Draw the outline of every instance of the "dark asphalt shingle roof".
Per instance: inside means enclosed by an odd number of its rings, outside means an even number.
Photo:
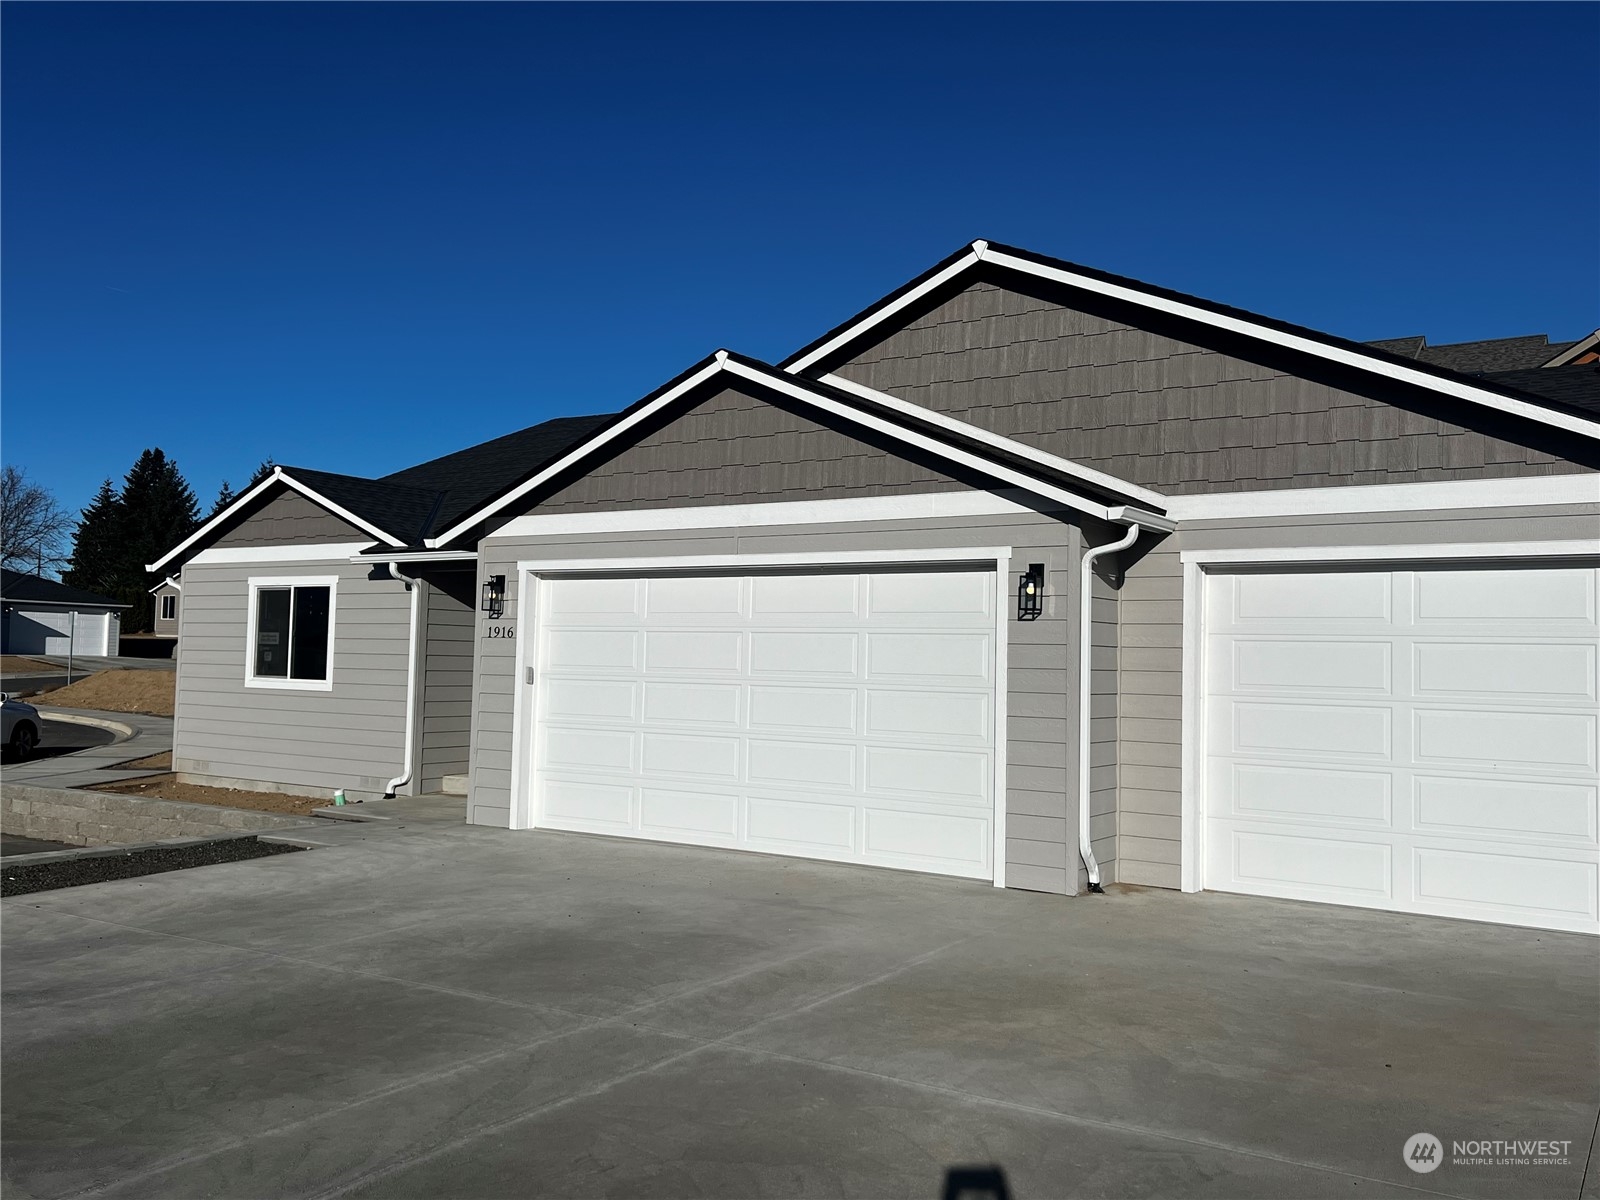
[[[105,596],[55,581],[4,568],[0,573],[0,597],[9,602],[29,602],[67,605],[74,604],[113,608],[126,608],[130,606]]]
[[[1540,334],[1429,346],[1425,337],[1420,336],[1367,342],[1370,347],[1403,357],[1466,374],[1483,375],[1487,373],[1538,368],[1575,343],[1569,342],[1550,342],[1547,334]]]
[[[428,490],[440,498],[426,532],[428,536],[442,531],[513,484],[541,468],[613,418],[615,414],[557,418],[381,477],[379,484]]]
[[[328,500],[374,526],[410,544],[417,542],[429,532],[430,520],[441,499],[436,491],[309,469],[285,466],[283,471]]]
[[[1600,416],[1600,363],[1571,366],[1487,372],[1480,376],[1487,381],[1517,389],[1534,396]]]

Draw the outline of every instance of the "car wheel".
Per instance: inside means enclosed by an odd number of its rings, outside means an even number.
[[[17,761],[24,761],[31,757],[38,743],[38,734],[32,725],[25,722],[17,724],[10,741],[10,747],[13,758]]]

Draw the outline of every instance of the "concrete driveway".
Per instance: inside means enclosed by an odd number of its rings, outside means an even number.
[[[355,829],[344,846],[4,901],[3,1144],[6,1197],[938,1196],[947,1167],[998,1163],[1016,1196],[1579,1196],[1597,1124],[1600,949],[1593,938],[1240,898],[1133,891],[1071,901],[954,881],[735,854],[453,826]],[[1564,1166],[1452,1164],[1453,1140],[1540,1139],[1569,1142]],[[1402,1143],[1423,1130],[1444,1140],[1445,1165],[1420,1175],[1402,1162]]]

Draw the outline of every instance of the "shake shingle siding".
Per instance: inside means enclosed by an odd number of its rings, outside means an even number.
[[[1584,469],[1557,457],[1385,402],[1000,287],[979,282],[834,369],[840,375],[1148,487],[1176,494],[1566,473]]]
[[[747,503],[956,490],[962,485],[942,475],[732,388],[709,398],[675,422],[650,435],[539,505],[539,512],[558,512],[621,506],[642,508],[721,503]]]
[[[217,537],[214,544],[220,547],[259,547],[296,544],[376,541],[372,537],[286,486],[280,485],[280,489],[240,522]]]

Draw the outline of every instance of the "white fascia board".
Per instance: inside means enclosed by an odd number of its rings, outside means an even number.
[[[1011,546],[871,551],[844,550],[811,552],[633,557],[521,560],[516,564],[519,572],[547,575],[607,573],[626,574],[671,571],[734,571],[807,567],[865,567],[903,565],[977,565],[1003,572],[1011,554]]]
[[[1137,499],[1147,506],[1164,509],[1168,507],[1168,499],[1159,493],[962,421],[829,372],[820,377],[822,382],[890,410],[1011,454],[1095,486]]]
[[[578,445],[549,466],[499,499],[469,514],[454,526],[437,536],[426,539],[425,544],[431,548],[440,547],[503,509],[559,473],[598,449],[621,437],[684,394],[722,370],[724,362],[719,358],[649,404],[641,407],[630,416],[608,428],[599,435]]]
[[[1112,520],[1108,507],[1049,484],[896,423],[839,403],[787,378],[773,376],[728,359],[723,366],[730,373],[778,391],[806,405],[973,469],[1017,487],[1103,520]]]
[[[868,319],[843,331],[838,335],[795,361],[785,369],[791,373],[800,373],[818,361],[824,359],[838,347],[854,339],[864,330],[882,322],[969,269],[981,260],[987,248],[986,242],[974,242],[969,253],[873,314]]]
[[[169,586],[181,591],[181,584],[172,576],[167,576],[159,583],[152,588],[148,590],[149,594],[153,594],[165,587]]]
[[[1600,473],[1582,472],[1573,474],[1380,485],[1366,485],[1226,493],[1174,497],[1167,503],[1168,515],[1180,522],[1276,517],[1587,504],[1600,504]]]
[[[433,550],[429,551],[408,551],[392,555],[368,553],[350,556],[349,562],[382,565],[392,561],[403,563],[463,562],[477,561],[478,555],[476,550]]]
[[[1564,366],[1569,364],[1586,353],[1600,349],[1600,328],[1566,348],[1542,365],[1546,368]]]
[[[145,566],[145,571],[154,572],[162,570],[189,547],[204,539],[234,514],[237,509],[255,499],[272,486],[281,482],[343,519],[391,546],[400,546],[404,543],[321,496],[313,490],[283,472],[282,467],[275,467],[272,473],[254,487],[246,491],[177,546],[155,562]]]
[[[1266,566],[1277,564],[1321,564],[1333,566],[1345,563],[1520,559],[1535,560],[1600,557],[1600,538],[1550,541],[1405,545],[1187,550],[1180,553],[1181,562],[1203,565]]]
[[[334,543],[311,543],[247,547],[211,547],[197,553],[189,562],[195,565],[253,564],[258,563],[317,563],[359,561],[373,561],[370,556],[358,558],[359,552],[369,547],[370,541]]]
[[[536,537],[720,529],[756,529],[821,524],[949,519],[962,517],[1025,516],[1064,510],[1064,506],[1040,506],[986,491],[962,491],[804,501],[784,501],[731,505],[698,505],[681,507],[542,514],[534,513],[516,517],[496,529],[485,541]],[[1024,496],[1019,490],[1010,494]]]
[[[1216,313],[1197,306],[1022,259],[991,249],[984,256],[984,261],[1039,277],[1281,346],[1562,429],[1587,437],[1600,439],[1600,420],[1550,411],[1542,407],[1482,389],[1465,380],[1449,380],[1397,363],[1392,363],[1358,351],[1346,349],[1228,315]]]

